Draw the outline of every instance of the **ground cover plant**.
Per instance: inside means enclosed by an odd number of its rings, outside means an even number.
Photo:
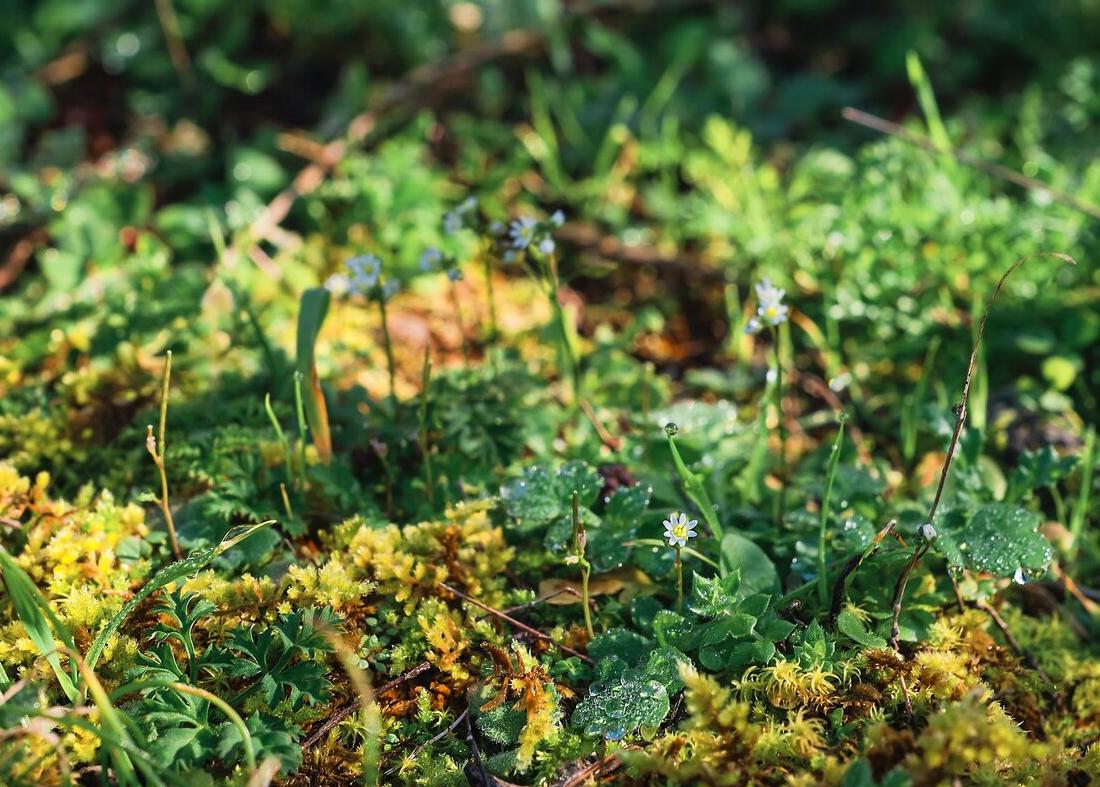
[[[0,42],[0,784],[163,785],[775,785],[1095,784],[1100,777],[1100,551],[1096,427],[1100,410],[1100,167],[1093,154],[1100,90],[1096,16],[1086,3],[928,3],[871,10],[839,0],[781,4],[366,2],[327,7],[285,1],[44,2],[11,4]]]

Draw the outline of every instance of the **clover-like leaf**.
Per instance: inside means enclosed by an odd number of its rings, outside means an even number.
[[[572,724],[589,736],[600,736],[610,740],[618,740],[639,730],[648,735],[653,733],[661,724],[669,712],[670,704],[667,689],[659,681],[642,677],[624,676],[617,680],[593,683],[587,696],[579,703],[572,716]]]
[[[603,521],[605,526],[619,530],[631,530],[635,528],[638,520],[647,508],[652,492],[652,487],[640,484],[632,486],[620,488],[608,499],[603,515]]]
[[[987,572],[1000,577],[1015,577],[1019,579],[1044,572],[1052,559],[1053,553],[1050,544],[1038,530],[1040,519],[1038,514],[1010,504],[992,503],[979,508],[964,526],[959,524],[961,517],[947,517],[938,529],[938,537],[934,543],[935,548],[954,567]]]

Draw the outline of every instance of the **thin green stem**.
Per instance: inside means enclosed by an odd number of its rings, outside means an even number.
[[[183,555],[178,540],[169,501],[165,459],[166,439],[166,421],[171,372],[172,351],[168,349],[162,379],[160,403],[159,428],[159,438],[154,438],[152,424],[147,427],[146,447],[151,456],[158,471],[161,485],[161,494],[158,502],[165,520],[173,553],[178,560]]]
[[[284,452],[285,472],[287,484],[293,484],[293,468],[292,453],[290,445],[274,411],[272,406],[270,393],[265,395],[264,405],[265,410],[274,429]]]
[[[299,459],[297,471],[298,476],[297,487],[300,489],[304,488],[304,481],[306,465],[306,432],[307,428],[302,391],[302,383],[303,377],[300,371],[294,373],[296,417],[298,426],[298,446]]]
[[[687,496],[703,514],[707,527],[711,528],[711,533],[720,546],[725,533],[715,511],[702,476],[689,470],[680,454],[680,449],[676,448],[675,435],[679,429],[674,423],[664,427],[664,433],[669,439],[669,449],[672,453],[672,461],[684,487],[684,492]],[[724,551],[719,550],[718,556],[719,564],[723,568],[718,572],[726,576],[726,560]]]
[[[846,415],[842,412],[839,417],[839,423],[837,433],[831,449],[820,515],[817,558],[818,580],[817,585],[819,601],[823,609],[829,604],[829,587],[826,554],[827,545],[826,538],[830,506],[830,500],[841,451]]]
[[[587,537],[580,516],[578,491],[573,490],[572,497],[573,552],[575,558],[581,569],[582,589],[582,602],[586,628],[590,639],[595,637],[591,616],[590,603],[589,582],[591,571],[591,566],[585,555]]]
[[[451,298],[453,306],[460,339],[460,345],[465,369],[469,372],[470,364],[470,358],[460,301],[458,294],[457,285],[455,281],[449,280]]]
[[[383,336],[385,353],[387,360],[389,379],[389,390],[391,399],[396,403],[396,369],[391,338],[388,326],[385,294],[381,294],[378,298]]]
[[[482,251],[483,267],[486,285],[489,318],[488,355],[495,373],[497,371],[496,360],[496,343],[499,336],[493,279],[492,258],[487,246]]]
[[[780,487],[777,499],[776,514],[776,525],[782,527],[786,511],[787,460],[786,442],[787,438],[783,408],[783,383],[780,332],[774,328],[772,332],[775,363],[775,376],[773,394],[777,418],[777,425],[780,444],[779,449],[779,477]]]
[[[418,409],[418,437],[424,465],[426,489],[429,504],[434,508],[435,503],[434,494],[434,484],[428,430],[427,416],[431,379],[431,364],[430,345],[426,345],[422,373],[420,400],[420,405]]]
[[[1096,431],[1094,426],[1086,432],[1082,456],[1082,468],[1079,494],[1071,513],[1069,530],[1073,537],[1070,549],[1070,561],[1075,560],[1080,548],[1080,540],[1083,533],[1085,521],[1087,516],[1096,455],[1095,447],[1096,443]]]
[[[684,600],[683,581],[683,566],[682,561],[681,548],[675,547],[675,569],[677,584],[677,612],[682,613]]]
[[[191,686],[177,682],[170,684],[171,688],[179,692],[188,694],[205,700],[219,709],[237,730],[241,738],[247,766],[250,772],[254,772],[256,768],[255,750],[251,736],[245,723],[240,715],[225,701],[213,693],[197,687]]]

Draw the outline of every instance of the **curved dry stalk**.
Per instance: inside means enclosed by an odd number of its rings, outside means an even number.
[[[986,324],[994,302],[1010,275],[1026,261],[1039,257],[1055,257],[1069,264],[1076,265],[1076,261],[1069,255],[1059,252],[1038,252],[1019,258],[1009,267],[998,281],[988,299],[979,324],[963,385],[961,399],[955,407],[956,419],[931,507],[925,521],[932,525],[939,506],[967,414],[968,399],[978,356]],[[917,563],[929,550],[931,542],[926,540],[915,548],[912,556],[899,576],[895,586],[892,605],[891,646],[897,651],[900,634],[899,620],[908,579]]]
[[[159,437],[154,435],[152,424],[147,426],[146,448],[159,472],[161,487],[161,493],[158,502],[166,523],[174,556],[178,559],[182,558],[182,552],[178,540],[168,497],[168,486],[165,463],[165,447],[166,420],[171,371],[172,351],[167,350],[161,388],[159,431]]]

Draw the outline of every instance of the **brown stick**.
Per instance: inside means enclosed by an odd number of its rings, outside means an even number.
[[[959,162],[1029,190],[1040,191],[1047,194],[1053,199],[1068,205],[1095,218],[1100,218],[1100,207],[1086,202],[1036,179],[1029,177],[998,163],[990,162],[954,148],[947,151]],[[927,137],[915,133],[897,124],[863,111],[850,107],[845,107],[842,111],[842,116],[847,120],[879,132],[890,135],[934,153],[945,153]]]
[[[303,749],[308,749],[314,746],[337,725],[352,714],[361,706],[358,700],[336,711],[303,743]],[[430,662],[424,661],[379,687],[375,693],[379,695],[408,681],[433,667]]]
[[[1046,682],[1052,683],[1049,676],[1031,653],[1022,646],[1012,633],[1007,624],[994,607],[984,600],[975,601],[975,606],[988,614],[1000,630],[1006,641],[1015,653],[1026,661],[1030,667],[1036,671]]]
[[[549,642],[565,652],[575,656],[590,664],[595,664],[592,659],[568,646],[558,642],[551,637],[497,609],[467,595],[443,582],[437,582],[440,587],[461,599],[474,605],[481,609],[542,640]]]

